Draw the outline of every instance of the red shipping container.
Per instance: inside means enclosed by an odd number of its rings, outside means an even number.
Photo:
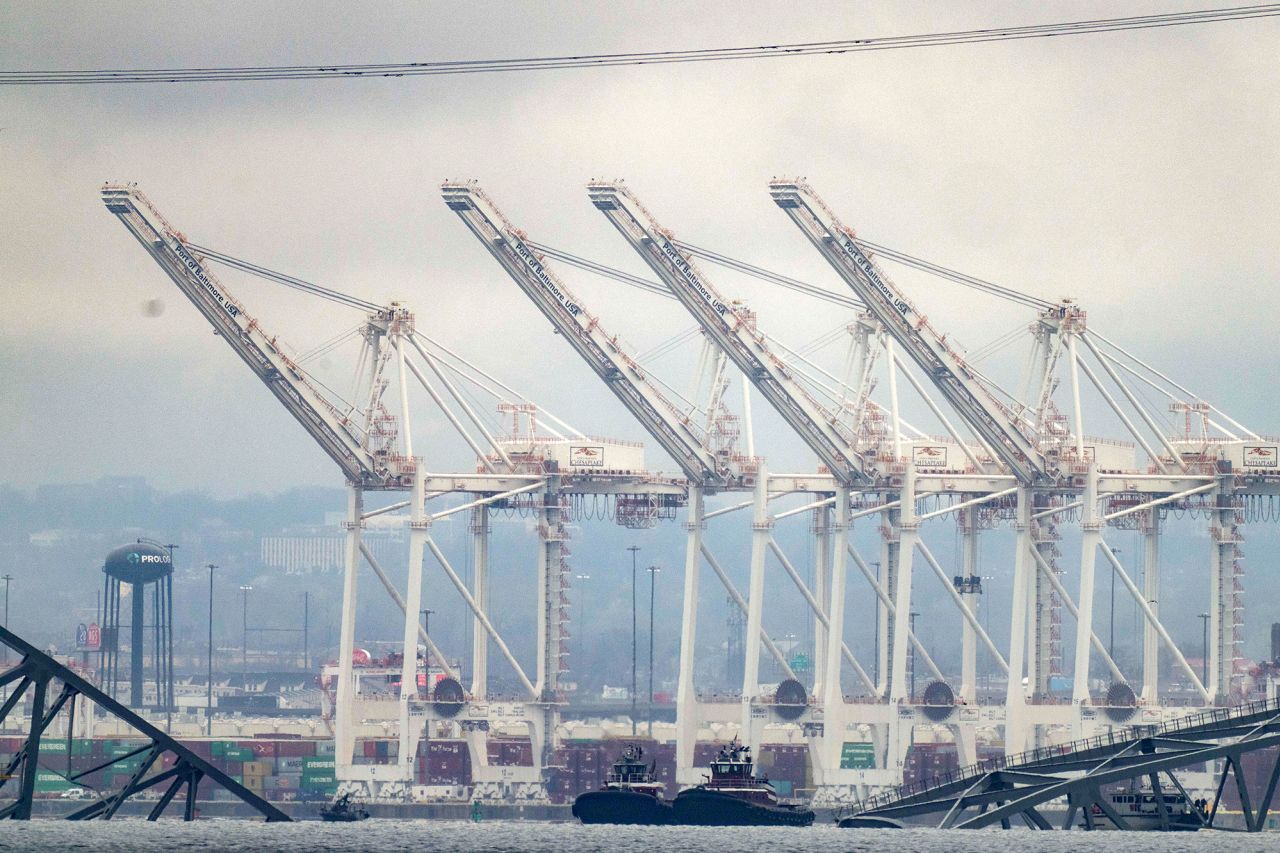
[[[300,739],[281,741],[276,744],[276,754],[278,758],[293,757],[313,757],[316,753],[316,741]]]
[[[207,740],[195,740],[193,741],[184,741],[183,745],[200,758],[208,759],[212,757],[212,742]]]

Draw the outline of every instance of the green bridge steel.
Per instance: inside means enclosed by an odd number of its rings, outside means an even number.
[[[88,681],[6,629],[0,627],[0,642],[19,654],[22,661],[0,676],[0,687],[17,684],[0,708],[0,725],[31,690],[30,729],[23,747],[14,755],[0,779],[0,797],[6,784],[16,776],[19,780],[16,800],[0,808],[0,818],[30,820],[43,734],[65,708],[72,718],[67,726],[68,739],[73,729],[74,697],[83,696],[136,730],[148,742],[126,754],[114,757],[93,768],[61,775],[70,783],[141,756],[141,760],[124,785],[110,790],[100,790],[98,799],[67,816],[67,820],[111,819],[130,796],[163,784],[165,791],[148,815],[148,820],[156,821],[185,786],[184,820],[194,819],[197,792],[202,779],[217,784],[260,813],[268,821],[287,821],[291,818]],[[173,766],[157,769],[165,753],[173,754]]]
[[[1230,777],[1234,777],[1247,832],[1262,831],[1280,780],[1280,752],[1256,807],[1241,767],[1242,754],[1280,745],[1280,697],[1231,708],[1216,708],[1154,726],[1136,726],[1099,736],[1001,758],[991,759],[927,780],[900,786],[866,802],[858,815],[894,819],[941,814],[940,828],[983,828],[999,824],[1007,829],[1015,816],[1036,830],[1053,828],[1038,808],[1053,800],[1065,800],[1068,812],[1061,828],[1070,829],[1080,813],[1086,828],[1093,828],[1092,809],[1096,806],[1119,829],[1133,828],[1102,794],[1102,785],[1145,778],[1151,786],[1162,827],[1168,829],[1171,815],[1162,792],[1161,774],[1190,802],[1173,770],[1223,760],[1212,809],[1196,813],[1203,827],[1213,827],[1224,787]]]

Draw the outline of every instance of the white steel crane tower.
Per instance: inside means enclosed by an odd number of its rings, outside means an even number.
[[[351,299],[358,307],[375,309],[369,316],[365,335],[375,354],[370,360],[369,398],[360,423],[325,397],[259,324],[201,262],[180,232],[173,228],[138,189],[124,186],[105,186],[101,193],[103,201],[221,336],[340,467],[350,486],[347,554],[341,627],[337,725],[338,765],[350,766],[354,740],[352,725],[356,571],[360,556],[364,490],[408,490],[413,491],[408,596],[398,601],[406,612],[401,683],[408,686],[400,694],[401,762],[371,781],[406,784],[411,781],[416,734],[411,732],[411,717],[421,723],[421,708],[416,708],[418,613],[420,609],[422,555],[426,543],[420,461],[413,454],[407,428],[399,442],[396,418],[384,409],[380,400],[387,383],[380,377],[387,358],[379,357],[384,337],[399,357],[403,374],[402,341],[412,329],[413,315],[398,306],[383,309]]]
[[[775,553],[799,587],[825,630],[823,660],[825,671],[815,680],[826,728],[808,727],[812,734],[822,733],[821,741],[811,743],[819,775],[838,765],[845,730],[829,725],[838,715],[833,709],[844,704],[841,683],[842,662],[847,659],[872,693],[877,689],[843,641],[846,559],[849,548],[850,489],[871,487],[879,477],[870,460],[876,448],[859,446],[858,436],[809,394],[782,359],[773,353],[748,310],[721,296],[689,255],[621,182],[593,181],[587,185],[590,199],[734,363],[817,455],[834,478],[834,498],[807,507],[816,511],[815,528],[822,539],[817,550],[824,562],[829,553],[831,567],[819,566],[818,587],[830,600],[819,602],[797,578],[772,537],[774,520],[768,513],[769,485],[762,471],[753,503],[752,542],[747,643],[743,691],[743,732],[749,743],[755,744],[769,715],[758,679],[759,643],[754,641],[760,629],[765,587],[764,565],[767,551]],[[834,514],[828,519],[826,507],[834,503]]]
[[[1097,651],[1131,698],[1123,675],[1092,629],[1096,552],[1103,551],[1117,576],[1129,586],[1145,616],[1143,671],[1145,701],[1156,703],[1156,644],[1163,641],[1201,695],[1210,696],[1160,623],[1155,608],[1158,591],[1158,518],[1155,508],[1216,487],[1223,494],[1230,487],[1187,476],[1189,468],[1085,334],[1085,313],[1068,301],[1055,306],[1045,304],[1034,328],[1039,362],[1028,378],[1028,393],[1038,378],[1037,404],[1031,416],[1005,405],[878,267],[856,237],[802,180],[775,180],[770,183],[771,196],[937,386],[983,442],[1017,476],[1017,529],[1008,689],[1005,712],[1006,750],[1013,753],[1042,740],[1045,724],[1068,724],[1078,735],[1104,722],[1087,705],[1099,703],[1090,694],[1090,654]],[[1072,705],[1066,718],[1051,703],[1028,709],[1047,695],[1053,644],[1052,604],[1059,596],[1077,618]],[[1113,442],[1084,437],[1079,372],[1083,371],[1148,455],[1152,467],[1145,472]],[[1082,512],[1081,581],[1077,608],[1054,576],[1052,518],[1066,508],[1079,506]],[[1102,538],[1104,526],[1141,512],[1149,577],[1145,600]],[[1076,341],[1083,340],[1169,454],[1162,458],[1077,353]],[[1070,430],[1052,410],[1053,366],[1064,349],[1069,353],[1074,422]],[[1214,554],[1215,614],[1221,614],[1223,565],[1232,559]],[[1118,491],[1159,497],[1127,499],[1125,507],[1104,514],[1100,501],[1116,505]],[[1024,664],[1029,672],[1030,692],[1020,685]],[[1225,658],[1220,636],[1214,659]],[[1118,469],[1101,476],[1098,469]],[[1230,519],[1213,530],[1228,528]],[[1223,550],[1233,553],[1234,541]],[[1063,507],[1076,494],[1080,499]]]
[[[686,477],[689,488],[685,576],[677,699],[677,768],[680,779],[692,779],[694,747],[699,724],[722,721],[724,703],[698,703],[694,681],[699,565],[704,554],[727,588],[731,600],[747,610],[747,604],[703,543],[705,526],[704,495],[754,489],[758,461],[738,454],[733,435],[725,435],[718,426],[727,419],[727,412],[717,413],[719,393],[713,380],[706,426],[696,424],[667,399],[617,337],[604,329],[600,322],[547,265],[544,255],[530,245],[524,232],[514,227],[487,194],[471,181],[445,183],[441,189],[446,204],[455,211],[515,282],[644,427],[670,453]],[[791,675],[787,660],[761,628],[760,638],[783,669]]]
[[[1015,475],[1018,486],[1017,548],[1015,560],[1014,601],[1009,686],[1007,693],[1006,750],[1019,751],[1026,745],[1029,732],[1023,708],[1027,698],[1020,682],[1024,666],[1028,669],[1034,699],[1047,694],[1053,651],[1054,590],[1049,586],[1051,567],[1039,572],[1033,560],[1041,561],[1053,543],[1040,534],[1050,515],[1033,518],[1032,507],[1043,508],[1047,492],[1059,485],[1058,444],[1044,439],[1022,417],[993,395],[970,367],[886,275],[857,240],[854,230],[843,224],[815,192],[802,180],[774,179],[768,186],[775,204],[782,209],[915,362],[992,453]],[[964,525],[966,562],[971,565],[976,542],[975,516],[970,512]],[[1091,647],[1090,603],[1081,599],[1085,614],[1079,648],[1086,661]],[[1045,312],[1053,333],[1064,318],[1069,324],[1076,313],[1063,308]],[[1047,405],[1052,363],[1045,362],[1040,411]],[[1091,577],[1093,550],[1086,547],[1086,576]],[[972,635],[965,632],[965,659],[971,659]],[[911,586],[908,577],[899,579],[899,585]],[[1075,445],[1082,442],[1078,426]]]

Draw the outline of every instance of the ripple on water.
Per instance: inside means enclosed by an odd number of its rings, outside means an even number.
[[[614,853],[670,853],[677,851],[716,853],[741,850],[787,853],[813,851],[956,853],[993,850],[998,845],[1012,845],[1018,853],[1097,850],[1109,853],[1150,853],[1154,838],[1149,834],[1034,832],[1018,828],[993,838],[1000,830],[971,831],[909,830],[842,830],[828,824],[804,828],[617,827],[537,822],[493,821],[480,822],[371,820],[357,824],[326,824],[315,821],[276,825],[244,820],[208,819],[190,823],[167,819],[152,824],[139,819],[120,819],[107,823],[69,823],[60,821],[4,822],[0,827],[0,850],[83,850],[95,853],[186,850],[232,850],[244,853],[279,851],[375,851],[379,853],[439,851],[528,851],[532,853],[607,851]],[[1238,833],[1202,832],[1165,835],[1158,838],[1159,853],[1208,850],[1247,853],[1280,851],[1278,834],[1247,835]]]

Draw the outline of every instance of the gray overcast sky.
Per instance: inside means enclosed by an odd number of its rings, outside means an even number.
[[[624,177],[664,224],[684,239],[837,289],[840,284],[769,200],[764,185],[773,174],[804,174],[843,217],[869,238],[1050,299],[1071,295],[1086,305],[1091,321],[1260,431],[1280,431],[1271,382],[1280,368],[1275,342],[1280,129],[1280,20],[1264,20],[1070,38],[756,62],[383,80],[0,89],[0,311],[1,481],[23,486],[143,472],[159,484],[232,494],[338,481],[336,473],[98,201],[103,180],[136,181],[176,226],[200,243],[372,299],[402,298],[415,309],[420,324],[587,431],[643,438],[442,203],[437,188],[442,178],[475,177],[533,238],[639,272],[638,262],[585,198],[587,178]],[[0,3],[0,65],[5,70],[407,61],[744,45],[914,33],[1193,9],[1206,2],[963,3],[120,3]],[[1027,315],[906,272],[896,276],[933,320],[974,348],[1002,334]],[[564,277],[606,321],[642,349],[691,324],[674,306],[572,273]],[[229,288],[301,350],[360,320],[348,311],[312,304],[226,273]],[[750,298],[763,328],[798,344],[838,322],[829,305],[802,302],[712,270],[723,291]],[[782,467],[813,465],[813,460],[763,414],[761,449]],[[433,468],[467,465],[434,418],[414,430]],[[144,316],[143,302],[164,299],[161,317]],[[651,448],[652,467],[673,467]]]

